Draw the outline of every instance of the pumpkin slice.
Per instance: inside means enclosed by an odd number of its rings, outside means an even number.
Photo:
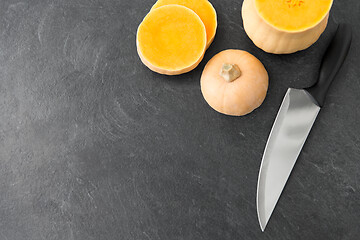
[[[217,27],[217,17],[216,12],[214,8],[211,3],[207,0],[158,0],[151,9],[155,9],[162,6],[172,4],[176,4],[181,5],[187,7],[191,9],[200,17],[204,24],[206,29],[207,37],[207,48],[209,47],[213,40],[215,36]]]
[[[265,99],[268,87],[268,74],[262,63],[255,57],[246,51],[229,49],[221,52],[216,55],[206,64],[201,77],[201,90],[204,98],[212,108],[219,112],[227,115],[240,116],[248,114],[260,106]]]
[[[137,32],[137,51],[143,63],[150,69],[161,74],[174,75],[181,74],[192,70],[199,64],[203,57],[206,49],[206,32],[204,24],[195,12],[183,6],[177,5],[166,5],[153,10],[148,13],[140,25]]]
[[[292,53],[307,48],[317,41],[327,26],[329,12],[331,8],[333,0],[244,0],[242,9],[242,13],[244,28],[246,32],[255,45],[267,52],[279,54],[286,53]]]

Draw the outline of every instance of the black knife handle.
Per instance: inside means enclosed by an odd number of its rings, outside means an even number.
[[[341,67],[349,51],[350,45],[351,45],[352,33],[350,25],[346,24],[339,24],[336,32],[334,37],[326,51],[322,60],[319,76],[318,80],[313,86],[306,89],[315,99],[321,108],[323,106],[327,92],[336,75]]]

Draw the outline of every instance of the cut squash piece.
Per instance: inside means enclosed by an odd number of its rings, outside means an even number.
[[[242,13],[244,28],[249,37],[255,45],[267,52],[279,54],[296,52],[307,48],[317,41],[327,26],[329,12],[331,8],[333,0],[244,0],[242,9]]]
[[[216,12],[214,8],[211,3],[207,0],[159,0],[153,5],[152,10],[160,7],[165,5],[174,4],[181,5],[189,8],[192,10],[200,17],[204,24],[206,29],[207,37],[207,48],[209,47],[213,40],[215,36],[217,27],[217,17]]]
[[[181,74],[192,70],[199,64],[203,57],[206,49],[206,32],[204,24],[195,12],[186,7],[178,5],[166,5],[153,10],[148,13],[140,25],[137,32],[137,50],[141,60],[150,69],[161,74],[172,75]]]
[[[332,0],[255,0],[256,4],[256,8],[261,16],[269,23],[271,23],[273,26],[286,31],[301,31],[306,29],[312,27],[321,21],[327,14],[331,8]]]

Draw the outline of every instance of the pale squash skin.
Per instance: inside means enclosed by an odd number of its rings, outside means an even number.
[[[212,108],[220,113],[233,116],[242,116],[250,113],[261,105],[265,99],[268,87],[268,74],[262,63],[255,57],[249,53],[241,50],[230,49],[221,52],[214,56],[206,65],[203,71],[200,82],[203,96],[206,101]],[[224,63],[235,64],[240,68],[241,76],[231,82],[226,81],[220,74],[222,67]]]
[[[289,31],[277,28],[273,26],[262,18],[258,12],[255,5],[255,0],[244,0],[242,8],[242,17],[245,31],[255,45],[266,52],[276,54],[287,54],[306,49],[317,41],[326,28],[328,22],[329,12],[317,23],[313,26],[303,30],[297,31]]]
[[[138,28],[136,42],[138,55],[143,63],[151,70],[158,73],[168,75],[177,75],[191,71],[200,63],[203,58],[206,48],[206,30],[204,25],[199,16],[192,10],[183,6],[177,5],[166,5],[153,10],[148,13]]]
[[[155,9],[162,6],[172,4],[176,4],[184,6],[189,8],[192,10],[200,17],[204,24],[206,29],[207,39],[207,48],[210,46],[214,39],[216,33],[217,25],[217,16],[216,11],[212,4],[207,0],[158,0],[153,6],[151,10]]]
[[[144,65],[148,67],[151,70],[157,73],[165,75],[170,75],[168,76],[174,75],[178,75],[186,73],[191,71],[197,67],[202,60],[204,56],[205,51],[198,60],[192,64],[185,68],[184,68],[177,70],[170,70],[162,68],[160,68],[152,64],[144,57],[139,49],[139,45],[137,40],[137,51],[140,58]]]

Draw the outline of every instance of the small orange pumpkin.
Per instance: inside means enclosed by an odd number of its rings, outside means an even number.
[[[201,77],[201,90],[204,98],[212,108],[221,113],[234,116],[244,116],[260,106],[265,99],[268,87],[268,74],[262,63],[255,57],[246,51],[229,49],[221,52],[216,55],[206,64]]]

